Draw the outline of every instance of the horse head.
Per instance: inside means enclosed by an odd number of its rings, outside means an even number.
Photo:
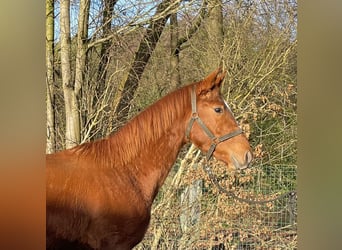
[[[250,145],[246,137],[238,125],[229,106],[222,97],[220,89],[226,73],[222,71],[222,68],[218,68],[203,80],[197,83],[192,86],[191,101],[192,112],[190,118],[186,131],[186,137],[196,145],[201,151],[206,152],[208,160],[212,155],[217,159],[227,164],[229,169],[242,169],[247,167],[253,159]]]

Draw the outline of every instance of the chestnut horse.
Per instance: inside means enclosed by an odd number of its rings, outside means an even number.
[[[201,151],[206,152],[209,159],[213,155],[226,164],[228,168],[234,168],[241,169],[247,167],[252,159],[251,148],[245,136],[240,129],[229,108],[221,96],[220,89],[225,74],[220,67],[203,80],[189,85],[172,92],[149,107],[134,118],[117,132],[103,139],[82,144],[70,149],[47,155],[46,160],[46,219],[47,249],[131,249],[142,240],[149,224],[151,208],[154,199],[174,163],[181,148],[188,142],[194,143]]]

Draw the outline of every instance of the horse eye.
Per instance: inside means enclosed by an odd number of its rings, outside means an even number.
[[[217,113],[222,113],[223,111],[223,109],[221,108],[214,108],[214,111]]]

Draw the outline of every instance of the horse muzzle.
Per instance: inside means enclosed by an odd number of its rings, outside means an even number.
[[[248,150],[245,154],[244,157],[243,162],[239,161],[233,154],[231,157],[232,164],[234,165],[235,169],[245,169],[249,167],[253,159],[253,157],[252,153]]]

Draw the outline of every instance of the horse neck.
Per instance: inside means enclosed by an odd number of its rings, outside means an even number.
[[[143,163],[141,164],[138,163],[138,181],[141,185],[144,194],[146,194],[146,198],[152,203],[153,200],[158,192],[158,191],[163,184],[177,158],[178,153],[184,144],[184,135],[180,135],[180,131],[173,130],[169,130],[166,134],[154,143],[146,146],[150,149],[139,156],[139,160]]]
[[[174,163],[181,148],[185,143],[185,129],[191,112],[190,93],[185,87],[163,98],[136,117],[115,135],[111,139],[113,143],[112,148],[116,148],[119,156],[121,155],[121,164],[130,176],[134,176],[139,184],[148,202],[152,204],[153,200],[159,189],[164,182],[171,168]]]

